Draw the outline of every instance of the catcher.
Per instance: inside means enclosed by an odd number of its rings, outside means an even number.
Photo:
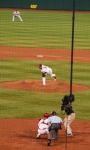
[[[49,129],[49,127],[47,123],[44,122],[48,119],[49,115],[50,117],[49,113],[46,112],[46,114],[45,112],[43,118],[39,120],[38,125],[38,133],[36,138],[39,139],[41,135],[46,134],[48,135],[49,133],[48,127]]]
[[[52,73],[52,69],[47,66],[40,64],[39,65],[39,69],[41,69],[42,75],[42,82],[45,87],[46,83],[46,78],[47,74],[54,78],[55,81],[56,79],[56,75]]]

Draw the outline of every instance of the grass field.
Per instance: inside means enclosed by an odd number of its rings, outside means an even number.
[[[70,49],[71,47],[72,26],[72,13],[58,12],[42,12],[32,11],[34,12],[28,11],[20,11],[21,13],[21,17],[23,18],[24,22],[20,22],[20,21],[17,17],[15,21],[16,22],[12,22],[12,18],[13,10],[0,10],[0,17],[1,21],[0,26],[0,45],[3,46],[10,46],[29,47],[40,47],[53,48]],[[89,49],[90,47],[90,27],[89,29],[90,22],[89,17],[90,19],[90,13],[76,13],[75,20],[75,49],[81,49],[79,50],[85,49]]]
[[[1,21],[0,26],[0,46],[4,46],[27,47],[35,47],[54,48],[58,48],[58,50],[63,49],[71,49],[71,43],[72,21],[72,13],[43,11],[43,12],[36,11],[30,12],[32,11],[22,10],[20,12],[24,22],[20,22],[17,17],[15,21],[16,22],[12,22],[12,16],[13,10],[0,10],[0,17]],[[23,91],[0,88],[0,118],[15,118],[13,117],[21,118],[35,118],[42,117],[42,115],[45,111],[49,111],[56,110],[58,114],[63,117],[60,110],[62,96],[69,93],[53,93],[51,94],[36,92]],[[0,82],[11,81],[26,79],[41,79],[40,73],[36,67],[41,61],[24,60],[16,59],[4,59],[0,61]],[[75,20],[75,45],[74,43],[75,50],[90,50],[90,27],[89,29],[90,21],[90,13],[76,13]],[[90,120],[90,90],[82,92],[75,92],[75,101],[73,105],[76,115],[76,119],[86,120]],[[90,87],[90,64],[74,62],[73,83],[88,86]],[[66,61],[44,61],[41,63],[51,66],[58,76],[60,81],[61,80],[65,82],[69,82],[70,78],[70,62]],[[60,66],[60,70],[58,70],[58,66]],[[49,77],[46,78],[49,79]]]

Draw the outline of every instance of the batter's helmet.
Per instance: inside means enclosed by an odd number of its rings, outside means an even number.
[[[44,117],[47,118],[51,115],[50,114],[46,112],[45,114],[44,112]]]
[[[56,115],[57,114],[54,110],[53,112],[52,110],[51,115]]]

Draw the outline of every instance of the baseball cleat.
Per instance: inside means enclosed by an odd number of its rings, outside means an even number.
[[[44,87],[47,86],[43,84],[42,86]]]
[[[73,134],[67,134],[67,136],[73,136]]]
[[[50,146],[50,143],[46,144],[49,146]]]
[[[37,136],[36,139],[40,139],[40,136]]]
[[[48,141],[47,145],[50,146],[51,142],[51,140],[49,138]]]
[[[54,81],[56,81],[56,76],[54,76]]]

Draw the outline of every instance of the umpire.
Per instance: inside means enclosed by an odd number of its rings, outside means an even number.
[[[58,139],[58,130],[61,129],[62,119],[59,117],[58,117],[56,112],[54,110],[51,114],[51,116],[47,119],[47,123],[50,125],[49,130],[48,140],[46,141],[48,141],[47,145],[50,146],[52,138],[54,137],[54,140],[57,141]]]

